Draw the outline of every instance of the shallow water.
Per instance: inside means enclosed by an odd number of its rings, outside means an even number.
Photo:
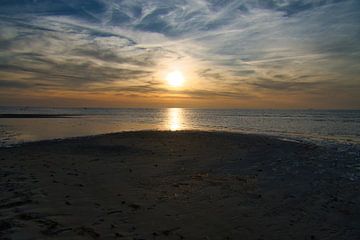
[[[216,130],[274,135],[285,138],[323,142],[360,144],[360,110],[240,110],[226,109],[228,110],[171,108],[155,109],[99,109],[77,108],[25,108],[1,107],[0,114],[70,114],[77,115],[69,118],[0,118],[0,145],[7,145],[27,141],[31,141],[90,135],[113,132],[139,130],[184,130],[188,129],[205,130]]]

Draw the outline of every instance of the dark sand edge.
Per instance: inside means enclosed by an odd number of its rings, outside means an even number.
[[[302,145],[322,148],[323,147],[315,142],[309,140],[301,139],[296,139],[288,137],[258,133],[237,132],[221,130],[208,130],[188,129],[172,131],[173,130],[149,129],[143,130],[134,130],[113,132],[107,133],[91,134],[82,136],[78,136],[59,138],[45,139],[41,140],[27,141],[15,143],[9,144],[11,145],[0,146],[0,148],[9,148],[20,147],[28,145],[36,144],[51,144],[64,142],[69,141],[79,141],[90,140],[95,139],[101,137],[118,137],[131,135],[154,134],[172,134],[176,135],[181,134],[209,134],[215,136],[230,136],[234,137],[239,136],[247,136],[262,139],[262,138],[267,139],[270,141],[277,141],[281,142],[298,144]]]
[[[302,239],[339,239],[358,240],[360,219],[360,182],[356,171],[351,166],[359,162],[348,153],[339,153],[313,145],[284,141],[271,137],[260,135],[217,132],[191,131],[134,131],[58,140],[49,140],[25,144],[12,148],[0,148],[0,193],[0,235],[5,239],[17,239],[23,236],[34,239]]]

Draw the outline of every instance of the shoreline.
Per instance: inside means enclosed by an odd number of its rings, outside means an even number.
[[[153,132],[170,133],[207,133],[211,134],[216,133],[221,134],[250,135],[283,141],[288,142],[292,142],[302,144],[306,144],[315,145],[320,147],[331,148],[337,147],[355,149],[360,152],[360,142],[352,140],[341,141],[332,139],[323,139],[300,136],[294,136],[282,135],[267,133],[261,133],[242,131],[219,130],[218,129],[207,129],[188,129],[174,130],[174,131],[166,129],[149,129],[131,130],[127,130],[112,132],[91,134],[87,135],[87,134],[78,136],[58,137],[45,139],[31,140],[12,142],[8,143],[4,142],[0,143],[0,148],[10,148],[20,146],[27,144],[56,141],[55,142],[70,140],[72,139],[91,138],[101,136],[109,136],[121,134],[134,133],[149,133]]]
[[[143,130],[126,130],[122,131],[105,133],[85,135],[83,136],[78,136],[58,138],[37,140],[31,141],[26,141],[18,143],[15,143],[15,145],[31,144],[53,142],[65,141],[70,140],[80,140],[99,137],[110,137],[118,135],[131,134],[139,134],[146,133],[144,134],[157,133],[162,133],[169,134],[173,133],[190,134],[198,133],[209,134],[232,135],[241,135],[248,136],[263,137],[271,139],[274,139],[286,142],[292,142],[308,144],[316,144],[306,140],[302,141],[301,139],[294,139],[290,137],[286,137],[284,136],[261,133],[241,132],[221,130],[211,129],[204,129],[200,130],[196,129],[170,130],[164,129],[145,129]]]
[[[324,239],[332,237],[338,239],[357,239],[360,233],[356,227],[360,224],[360,208],[358,159],[350,154],[337,152],[314,144],[286,141],[270,136],[212,131],[135,131],[23,143],[12,148],[0,148],[0,174],[2,182],[0,204],[0,234],[6,239],[16,239],[21,237],[55,239],[237,239]]]
[[[24,145],[33,144],[40,144],[53,143],[65,141],[70,140],[81,140],[79,141],[100,137],[108,137],[125,134],[131,134],[154,133],[182,133],[186,134],[197,133],[214,134],[235,135],[254,136],[259,137],[263,137],[280,141],[297,143],[302,144],[315,145],[321,147],[325,146],[318,143],[320,142],[315,140],[304,138],[299,138],[288,136],[274,135],[270,134],[260,133],[245,132],[239,131],[240,132],[233,131],[206,129],[199,130],[197,129],[170,130],[164,129],[145,129],[143,130],[127,130],[114,132],[94,134],[78,136],[63,137],[47,139],[32,140],[22,141],[1,145],[0,142],[0,149],[5,148],[13,148],[20,147]],[[360,145],[356,143],[347,143],[333,142],[329,141],[330,144],[341,145],[353,145],[355,146]]]

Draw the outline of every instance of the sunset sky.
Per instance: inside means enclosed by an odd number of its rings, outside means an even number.
[[[2,0],[0,7],[0,105],[103,107],[185,107],[248,108],[360,108],[360,0],[114,0]],[[169,76],[179,77],[183,78],[179,84],[170,84]]]

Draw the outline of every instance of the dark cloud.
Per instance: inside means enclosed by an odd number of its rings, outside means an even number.
[[[78,17],[91,21],[96,21],[100,20],[96,17],[96,13],[100,13],[106,10],[106,5],[100,1],[92,0],[83,1],[77,0],[68,1],[64,0],[59,0],[55,1],[49,0],[5,0],[1,2],[1,8],[0,13],[5,14],[17,15],[24,14],[49,15],[62,15]]]
[[[242,91],[221,91],[201,90],[193,90],[195,91],[190,91],[184,92],[184,94],[189,96],[203,99],[207,99],[215,97],[235,99],[245,99],[254,98],[256,97],[248,92]]]
[[[87,47],[75,49],[71,52],[76,56],[92,58],[108,62],[121,63],[126,63],[135,65],[141,67],[147,67],[156,65],[150,54],[146,54],[146,53],[133,57],[123,57],[120,55],[108,49],[99,49],[94,46],[91,48],[92,47]]]
[[[221,72],[214,70],[210,69],[206,69],[199,72],[199,74],[200,77],[210,80],[221,81],[226,79],[226,77]]]
[[[332,86],[336,85],[336,83],[328,81],[323,81],[313,82],[315,81],[310,82],[285,80],[279,81],[267,78],[257,78],[259,79],[254,82],[248,83],[251,85],[257,88],[259,88],[276,91],[289,92],[310,92],[317,91],[322,88],[326,88],[327,89]]]
[[[150,72],[143,70],[136,70],[117,68],[97,65],[91,62],[77,62],[73,60],[63,62],[47,61],[45,67],[43,64],[39,67],[21,67],[19,63],[14,63],[14,65],[0,65],[0,71],[12,73],[25,73],[22,80],[26,80],[29,82],[41,80],[54,84],[63,88],[72,88],[73,90],[77,90],[83,86],[93,83],[111,83],[115,81],[130,81],[142,77],[149,76]]]
[[[18,88],[22,89],[29,88],[32,86],[30,84],[22,82],[11,80],[1,80],[0,78],[0,88],[5,88],[3,89],[11,88],[15,88],[20,89]]]

